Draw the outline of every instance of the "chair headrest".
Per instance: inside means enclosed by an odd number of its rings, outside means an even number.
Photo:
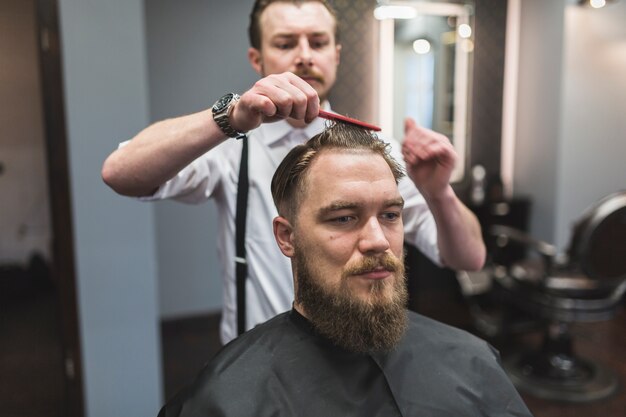
[[[603,198],[586,210],[582,217],[575,223],[568,253],[571,264],[575,262],[589,278],[605,280],[626,279],[626,191],[620,191]]]

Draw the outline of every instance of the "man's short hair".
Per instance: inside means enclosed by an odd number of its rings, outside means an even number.
[[[279,214],[291,221],[295,221],[295,215],[303,197],[306,193],[306,178],[309,168],[314,160],[323,152],[329,150],[337,150],[347,152],[367,152],[381,156],[390,168],[397,184],[404,175],[403,167],[390,155],[390,145],[382,141],[372,132],[359,127],[343,123],[334,123],[305,143],[294,147],[283,160],[277,169],[272,179],[271,188],[273,199]]]
[[[300,5],[307,2],[311,2],[315,1],[320,3],[326,7],[333,17],[335,21],[335,43],[339,44],[339,32],[337,15],[336,11],[332,5],[328,0],[256,0],[250,14],[250,21],[248,31],[250,45],[254,48],[260,51],[262,42],[262,35],[260,19],[263,12],[270,4],[280,2],[287,3],[291,3],[296,5]]]

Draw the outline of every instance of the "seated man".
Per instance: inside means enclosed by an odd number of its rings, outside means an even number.
[[[497,353],[485,342],[469,334],[406,310],[406,291],[403,262],[402,198],[396,187],[403,171],[388,152],[387,145],[362,129],[337,123],[291,151],[279,166],[272,180],[272,193],[279,215],[273,222],[274,235],[282,253],[291,259],[295,290],[293,309],[258,326],[226,345],[204,369],[194,383],[167,403],[159,416],[256,416],[342,416],[531,416],[529,411],[500,366]]]

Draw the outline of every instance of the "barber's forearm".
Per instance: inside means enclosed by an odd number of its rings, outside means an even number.
[[[145,196],[153,194],[158,187],[174,176],[182,169],[203,154],[227,139],[213,120],[210,109],[198,113],[158,122],[148,127],[135,136],[132,140],[112,153],[106,160],[102,168],[102,178],[111,188],[120,194],[130,196]]]
[[[437,226],[438,244],[441,259],[447,267],[458,270],[478,270],[482,268],[485,262],[486,252],[479,222],[475,216],[457,197],[451,187],[443,195],[437,198],[432,198],[427,201],[430,209],[433,214]]]

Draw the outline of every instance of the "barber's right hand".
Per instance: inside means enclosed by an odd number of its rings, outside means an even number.
[[[253,87],[241,95],[241,99],[236,104],[230,117],[231,126],[238,131],[246,132],[256,128],[262,123],[273,122],[281,119],[290,118],[309,123],[316,118],[319,112],[320,104],[318,95],[314,88],[301,78],[290,72],[279,74],[271,74],[257,81]]]

